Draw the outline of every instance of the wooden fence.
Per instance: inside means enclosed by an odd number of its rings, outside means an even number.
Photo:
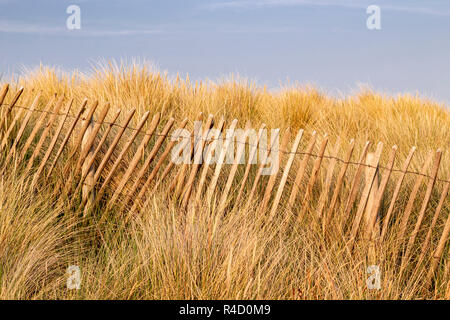
[[[444,254],[450,230],[450,218],[447,198],[450,181],[438,178],[442,154],[441,150],[431,153],[418,173],[408,170],[416,149],[412,148],[400,169],[394,169],[397,147],[390,148],[386,166],[380,162],[384,148],[383,143],[379,142],[374,153],[369,152],[371,143],[367,142],[358,157],[355,153],[355,141],[351,141],[342,159],[337,156],[341,148],[339,138],[332,147],[327,136],[321,137],[315,132],[305,142],[303,129],[293,133],[289,128],[281,133],[281,146],[273,145],[266,151],[271,152],[278,151],[280,165],[277,174],[263,176],[264,164],[252,164],[260,147],[261,130],[255,143],[250,143],[246,137],[237,141],[236,152],[237,158],[248,151],[248,159],[245,165],[223,165],[230,139],[225,139],[222,149],[215,156],[220,160],[213,165],[201,161],[204,149],[214,150],[219,140],[210,137],[209,130],[214,127],[222,132],[225,128],[225,120],[221,119],[216,124],[212,115],[205,120],[199,141],[194,141],[194,131],[191,131],[192,163],[175,164],[170,158],[172,150],[178,142],[171,135],[174,129],[187,128],[187,119],[176,125],[173,118],[164,121],[159,114],[144,113],[135,128],[130,126],[136,110],[129,111],[122,122],[118,122],[120,110],[110,116],[110,104],[100,107],[97,102],[90,103],[86,100],[77,108],[72,100],[64,102],[63,97],[55,98],[48,102],[43,110],[38,110],[39,93],[29,107],[18,104],[23,88],[15,93],[10,101],[5,100],[10,87],[6,84],[0,93],[1,127],[2,174],[19,168],[34,190],[38,190],[53,182],[54,194],[72,199],[71,205],[82,210],[86,214],[99,204],[104,211],[116,208],[125,213],[127,219],[141,210],[162,185],[167,191],[167,195],[178,201],[181,210],[193,205],[213,206],[219,214],[251,207],[266,215],[269,223],[276,217],[288,211],[294,213],[298,222],[307,221],[320,227],[324,235],[331,228],[341,231],[349,240],[349,248],[353,248],[356,239],[365,239],[372,243],[381,243],[394,233],[401,245],[395,256],[401,259],[401,272],[414,255],[418,266],[426,260],[431,262],[427,279],[431,281]],[[422,241],[419,252],[411,252],[418,241]],[[232,131],[237,128],[237,120],[233,120],[228,128]],[[439,200],[430,207],[431,198]],[[213,157],[211,151],[204,160]],[[204,120],[201,113],[197,120]]]

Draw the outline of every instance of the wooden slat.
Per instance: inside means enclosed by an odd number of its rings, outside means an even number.
[[[69,154],[68,159],[66,165],[63,169],[63,174],[68,174],[69,169],[72,165],[71,159],[75,156],[78,150],[81,146],[84,136],[85,138],[85,133],[88,128],[90,124],[90,122],[88,121],[84,121],[80,130],[78,137],[73,146],[73,151]],[[87,115],[82,119],[84,120],[88,119],[92,119],[93,116],[98,105],[98,101],[94,101],[94,102],[87,112]],[[73,177],[69,175],[69,180],[66,184],[66,188],[71,187]],[[83,104],[84,104],[85,100],[87,104],[87,99],[84,99]]]
[[[94,177],[93,185],[88,187],[91,193],[97,183],[106,165],[109,161],[112,155],[128,125],[134,115],[136,110],[132,109],[127,115],[125,120],[122,126],[120,126],[119,130],[116,135],[113,141],[109,147],[101,162],[97,168]],[[84,179],[81,180],[77,189],[81,189],[84,182]],[[82,202],[81,207],[85,206]]]
[[[199,134],[196,130],[195,124],[194,122],[194,127],[191,135],[190,158],[186,161],[181,164],[181,167],[176,176],[176,178],[170,186],[169,189],[169,193],[172,193],[173,190],[175,190],[173,194],[174,194],[175,199],[178,199],[181,195],[183,188],[185,178],[188,171],[188,167],[190,166],[193,155],[194,157],[194,152],[195,148],[194,143],[195,136]],[[203,122],[203,114],[201,111],[196,118],[196,122]],[[197,129],[201,130],[201,126]]]
[[[32,155],[28,161],[28,163],[24,175],[27,176],[32,167],[34,163],[35,158],[39,155],[41,149],[52,127],[52,126],[56,119],[63,104],[63,97],[60,97],[60,98],[57,102],[53,111],[53,113],[48,120],[45,127],[37,144]],[[73,99],[68,103],[72,105]]]
[[[368,174],[369,176],[367,180],[364,188],[362,194],[358,207],[356,215],[354,219],[350,233],[350,248],[352,248],[358,232],[364,212],[369,196],[376,174],[376,168],[372,168]],[[379,160],[381,156],[381,153],[383,149],[383,143],[379,141],[374,157],[374,161],[372,165],[378,166]]]
[[[175,164],[173,161],[170,161],[155,185],[154,189],[155,191],[158,187],[164,180],[168,175],[173,168],[174,168]],[[183,140],[183,141],[180,147],[180,152],[182,152],[182,151],[190,141],[188,140]],[[172,188],[174,181],[175,183],[178,178],[178,175],[176,175],[168,189],[170,194],[172,191],[174,187]],[[179,155],[180,154],[176,155],[179,156]]]
[[[216,187],[221,170],[223,166],[225,157],[228,149],[231,143],[238,121],[237,119],[234,119],[231,124],[229,129],[227,131],[225,141],[217,162],[214,173],[209,185],[206,193],[207,197],[207,203],[210,204]]]
[[[141,189],[137,197],[135,198],[133,206],[130,212],[134,213],[136,211],[138,203],[139,203],[150,186],[151,183],[156,176],[156,175],[166,159],[170,153],[172,149],[177,142],[179,135],[177,135],[170,142],[161,156],[153,169],[145,183]],[[179,128],[179,129],[183,129],[186,127],[188,120],[186,117],[181,124]]]
[[[257,140],[254,145],[249,145],[249,156],[247,165],[243,176],[238,194],[235,201],[235,206],[240,205],[240,200],[243,194],[244,189],[249,175],[250,170],[255,158],[257,155],[258,145],[260,140],[263,133],[267,126],[263,123],[260,128],[259,131],[258,135]]]
[[[318,175],[326,148],[328,144],[328,139],[329,141],[328,135],[325,135],[320,148],[319,153],[314,165],[305,193],[301,206],[302,206],[300,213],[297,218],[298,222],[302,221],[302,220],[306,212],[309,207],[309,200],[312,195],[313,188]]]
[[[394,192],[390,201],[390,204],[386,215],[383,222],[382,231],[380,238],[380,242],[384,241],[387,231],[390,219],[392,215],[395,205],[397,199],[405,176],[412,158],[415,152],[416,148],[417,147],[412,147],[404,163],[401,171],[402,171],[396,185]]]
[[[430,153],[420,171],[420,175],[417,175],[415,184],[412,190],[407,204],[405,208],[404,214],[400,223],[400,229],[398,235],[399,241],[403,241],[404,235],[405,237],[408,222],[417,194],[424,178],[431,163],[433,157],[433,153]]]
[[[81,116],[85,109],[86,103],[83,103],[79,111],[73,120],[71,125],[55,157],[47,174],[47,178],[49,178],[55,166],[65,147]]]
[[[21,139],[27,125],[31,118],[31,117],[37,106],[40,98],[41,97],[41,93],[39,93],[35,98],[30,108],[26,112],[26,114],[21,126],[19,130],[16,135],[16,137],[4,163],[4,168],[2,169],[2,173],[6,167],[9,163],[9,161],[13,155],[14,154],[16,153],[17,146],[20,140]]]
[[[182,207],[186,209],[191,194],[194,181],[200,166],[203,161],[203,151],[205,144],[206,139],[213,124],[213,116],[214,115],[210,114],[207,120],[205,127],[205,132],[200,135],[200,141],[198,141],[196,148],[194,151],[194,161],[192,165],[191,171],[184,189],[182,193],[183,197],[182,202]]]
[[[0,96],[0,108],[3,109],[3,103],[6,96],[9,90],[9,84],[4,84],[1,91]]]
[[[161,113],[156,113],[151,121],[150,126],[140,144],[137,150],[129,164],[127,169],[114,193],[109,202],[111,204],[115,203],[116,200],[122,192],[125,186],[133,173],[133,172],[144,154],[144,151],[157,128],[161,117]]]
[[[81,168],[81,167],[85,161],[85,159],[92,148],[93,145],[99,131],[110,109],[110,104],[106,103],[100,114],[98,119],[93,126],[89,135],[87,136],[86,141],[85,140],[82,149],[81,147],[81,152],[78,160],[74,174],[78,174],[78,173]],[[93,115],[89,118],[87,119],[92,119]]]
[[[109,124],[99,143],[94,152],[87,165],[90,168],[93,164],[97,156],[105,142],[108,136],[119,116],[122,110],[118,110],[113,118]],[[78,194],[80,190],[84,185],[84,182],[87,177],[88,172],[90,171],[85,171],[87,172],[82,173],[82,175],[75,192],[75,194]],[[94,176],[94,180],[91,185],[95,185],[95,171]],[[76,199],[76,197],[72,197],[72,200]],[[73,205],[73,201],[72,202],[71,206]]]
[[[272,219],[275,215],[275,214],[283,193],[285,184],[286,184],[290,169],[294,161],[304,130],[300,129],[297,134],[293,144],[291,150],[288,160],[285,166],[281,180],[278,187],[277,192],[273,201],[269,218]]]
[[[240,161],[245,152],[245,148],[246,144],[245,143],[247,139],[248,133],[251,128],[251,123],[252,122],[248,121],[244,129],[244,136],[236,137],[237,148],[236,149],[236,155],[228,176],[226,184],[219,201],[218,212],[221,213],[225,209],[227,202],[229,193]]]
[[[40,176],[46,165],[48,161],[60,135],[63,128],[65,122],[68,116],[70,110],[73,103],[73,98],[69,103],[61,120],[55,134],[52,139],[48,148],[45,154],[37,171],[34,176],[31,184],[31,188],[34,189]]]
[[[269,177],[266,187],[262,202],[261,203],[259,209],[260,212],[264,213],[266,210],[271,197],[272,191],[276,181],[279,171],[280,165],[281,167],[284,152],[286,152],[287,146],[291,135],[291,131],[289,127],[285,130],[281,144],[281,148],[277,144],[270,152],[276,152],[278,157],[277,161],[277,166]],[[271,167],[275,164],[271,163]]]
[[[319,218],[322,218],[323,212],[325,205],[328,200],[333,176],[334,169],[337,162],[337,159],[340,148],[340,137],[338,137],[331,155],[331,157],[329,160],[326,176],[325,183],[322,189],[321,195],[320,195],[318,204],[317,214]],[[327,219],[322,219],[323,223]]]
[[[1,132],[1,128],[8,129],[9,116],[10,116],[11,111],[16,104],[22,94],[24,90],[24,89],[22,86],[16,93],[11,102],[8,106],[5,113],[3,115],[2,122],[0,125],[0,130]]]
[[[155,158],[164,141],[167,137],[169,132],[174,124],[174,118],[170,118],[165,125],[150,153],[137,175],[134,183],[130,189],[127,193],[125,200],[123,204],[126,205],[131,200],[140,184],[142,178]]]
[[[347,169],[348,169],[350,160],[353,153],[355,144],[355,140],[351,139],[344,162],[339,173],[334,191],[332,199],[330,203],[329,209],[327,211],[327,216],[324,220],[323,229],[324,234],[329,224],[330,224],[333,217],[334,210],[337,202]]]
[[[109,183],[112,179],[123,159],[125,155],[142,129],[149,116],[150,111],[147,111],[142,117],[136,129],[128,140],[119,154],[110,171],[106,177],[98,193],[98,198],[97,196],[96,202],[98,202],[102,197]]]
[[[450,183],[450,176],[449,176],[446,182],[437,207],[436,208],[431,224],[429,228],[425,239],[422,245],[421,249],[421,253],[418,260],[417,267],[419,267],[424,259],[426,254],[428,250],[433,231],[437,222],[438,218],[443,206],[444,206],[444,202],[446,201],[449,189]]]
[[[315,145],[317,137],[317,135],[316,131],[314,131],[311,137],[303,158],[301,162],[297,171],[297,172],[288,202],[288,205],[291,209],[293,206],[300,188],[301,183],[305,172],[306,167],[311,156],[311,153]]]
[[[95,200],[95,196],[94,192],[90,193],[89,186],[93,185],[95,170],[93,165],[90,166],[89,163],[93,158],[93,152],[94,152],[92,144],[91,145],[89,141],[93,134],[95,129],[94,121],[93,117],[84,120],[89,123],[88,129],[85,132],[82,142],[81,147],[83,159],[83,164],[81,168],[82,175],[86,175],[86,179],[82,189],[82,200],[88,202],[84,208],[83,213],[83,217],[85,217],[92,207]],[[87,153],[84,153],[84,150],[87,150]]]
[[[360,158],[358,162],[358,166],[354,177],[352,181],[349,195],[344,212],[344,216],[343,214],[344,219],[343,223],[345,224],[346,220],[347,216],[348,218],[353,207],[357,195],[364,166],[364,162],[366,158],[367,154],[369,148],[371,143],[367,141],[364,147]]]
[[[246,204],[243,211],[247,211],[253,200],[253,198],[255,193],[265,165],[266,165],[265,160],[267,159],[260,159],[260,165],[259,165],[257,173],[253,182],[252,188],[248,197]],[[279,131],[276,131],[275,137],[271,137],[271,141],[272,140],[268,149],[268,153],[267,155],[269,158],[271,150],[275,147],[275,143],[277,142],[279,134]],[[259,146],[260,150],[262,147],[260,144]]]
[[[395,160],[395,156],[398,148],[395,144],[391,150],[389,157],[387,168],[387,172],[384,174],[378,190],[377,191],[375,201],[372,208],[370,213],[369,211],[368,227],[366,231],[365,238],[370,240],[374,238],[373,237],[374,228],[379,218],[379,212],[383,197],[387,184],[392,172]],[[377,237],[381,235],[377,234]]]
[[[37,133],[43,126],[45,119],[50,116],[51,109],[55,100],[55,97],[52,97],[49,101],[45,108],[41,113],[28,138],[22,150],[18,159],[18,163],[22,162]]]
[[[208,149],[205,163],[203,165],[202,171],[200,175],[200,179],[198,185],[196,194],[195,203],[199,203],[203,190],[203,188],[209,168],[209,166],[212,160],[213,151],[215,152],[218,143],[221,138],[220,136],[218,137],[211,137],[213,140],[208,147]],[[224,127],[225,122],[224,118],[222,118],[219,123],[217,129],[216,127],[217,131],[221,134]]]
[[[433,254],[431,264],[429,268],[429,271],[427,275],[426,282],[428,286],[432,286],[432,280],[436,271],[438,265],[442,257],[442,256],[447,240],[450,230],[450,214],[449,214],[441,236],[437,246]]]
[[[422,222],[429,202],[431,198],[433,188],[435,184],[437,176],[442,155],[442,152],[439,148],[435,155],[431,175],[428,179],[428,183],[424,199],[423,199],[421,208],[413,231],[410,235],[408,241],[406,251],[402,258],[402,267],[400,272],[401,274],[405,267],[406,263],[409,258],[411,251],[418,233],[419,233]]]
[[[16,94],[11,103],[8,107],[5,117],[5,128],[7,128],[7,130],[4,136],[3,137],[2,142],[0,148],[0,150],[4,149],[8,141],[9,137],[10,136],[18,121],[26,111],[26,109],[22,109],[18,112],[16,114],[13,120],[9,126],[7,125],[8,123],[8,118],[13,107],[15,106],[23,91],[22,87]]]
[[[0,94],[0,139],[1,139],[3,132],[3,125],[4,121],[3,118],[4,113],[6,113],[6,108],[3,107],[7,105],[5,103],[4,105],[4,100],[9,90],[9,84],[4,84]]]

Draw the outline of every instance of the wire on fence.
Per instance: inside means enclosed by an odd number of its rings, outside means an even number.
[[[334,156],[328,155],[323,155],[322,158],[329,159],[333,159],[343,164],[356,165],[360,165],[369,168],[376,168],[385,170],[389,170],[393,172],[403,173],[417,175],[422,176],[428,178],[433,178],[432,176],[415,171],[404,170],[398,169],[391,169],[387,167],[381,165],[373,166],[369,164],[351,161],[346,161],[343,159]],[[32,111],[33,112],[37,112],[60,116],[66,116],[70,118],[77,118],[73,115],[69,114],[50,111],[33,109],[23,106],[18,105],[14,105],[13,108],[19,108]],[[103,125],[109,125],[124,129],[128,129],[132,131],[138,131],[138,129],[130,126],[123,126],[119,124],[106,121],[100,122],[93,120],[93,123]],[[308,155],[316,158],[320,156],[314,153],[310,153],[299,151],[295,152],[283,150],[278,151],[284,154],[291,154]],[[203,137],[197,138],[202,141],[211,142],[217,140],[226,140],[226,138],[210,138],[204,139]],[[244,144],[251,147],[258,147],[258,145],[255,145],[248,142],[244,142],[236,140],[236,143]],[[442,178],[436,178],[436,181],[446,183],[450,181]],[[164,134],[155,133],[152,135],[159,137],[167,137],[168,134],[164,135]],[[140,132],[140,134],[146,136],[150,134],[144,132]],[[0,104],[0,106],[9,106],[9,104]],[[82,117],[81,120],[86,120],[86,118]],[[267,152],[271,149],[266,149]]]

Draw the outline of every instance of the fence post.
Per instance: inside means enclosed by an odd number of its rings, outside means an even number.
[[[379,227],[379,214],[378,210],[372,213],[376,205],[376,196],[378,192],[380,185],[380,175],[377,158],[376,159],[375,153],[368,153],[367,155],[365,173],[365,186],[372,184],[368,198],[366,207],[364,215],[364,231],[366,240],[370,240],[373,234],[369,234],[370,230],[370,221],[373,213],[374,218],[375,216],[375,227],[378,231]],[[371,178],[374,173],[373,184]]]
[[[93,116],[90,118],[83,121],[89,123],[86,130],[84,133],[82,140],[82,154],[86,154],[86,156],[83,160],[82,171],[82,176],[86,176],[84,183],[82,187],[82,198],[84,203],[86,200],[86,205],[84,209],[84,215],[86,215],[88,211],[92,206],[94,202],[95,195],[95,191],[93,187],[95,170],[94,165],[90,165],[91,160],[94,154],[94,149],[93,144],[88,145],[90,137],[94,129],[94,125]],[[89,147],[89,151],[85,150]],[[90,193],[91,188],[92,192]]]

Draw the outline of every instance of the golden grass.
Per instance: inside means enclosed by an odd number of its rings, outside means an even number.
[[[53,179],[37,193],[30,190],[18,167],[5,173],[0,182],[0,299],[304,299],[450,299],[448,244],[432,287],[424,284],[430,254],[421,268],[409,267],[400,275],[392,255],[400,246],[396,235],[398,224],[396,220],[385,242],[377,248],[375,260],[367,256],[367,244],[359,243],[351,253],[337,227],[323,235],[313,215],[307,214],[307,219],[301,224],[296,223],[295,212],[283,210],[270,222],[254,208],[243,209],[239,206],[221,216],[214,207],[203,206],[181,211],[178,203],[165,193],[170,180],[160,187],[135,219],[126,225],[121,215],[113,209],[105,223],[98,223],[104,209],[102,205],[85,218],[69,206],[69,199],[54,194],[52,187],[62,178],[56,169]],[[356,139],[358,157],[366,140],[384,142],[386,150],[396,143],[400,149],[395,167],[399,168],[412,146],[417,146],[418,150],[409,169],[419,171],[427,154],[440,148],[444,151],[439,178],[448,179],[450,172],[450,115],[445,106],[408,95],[390,97],[365,90],[345,99],[333,98],[311,87],[291,86],[273,92],[241,79],[192,83],[189,79],[171,78],[144,65],[123,66],[112,63],[98,64],[90,75],[62,73],[47,67],[40,67],[17,81],[15,87],[24,86],[26,90],[19,104],[30,105],[37,91],[41,91],[40,110],[54,93],[75,99],[76,107],[87,97],[89,101],[110,102],[114,109],[127,110],[137,108],[134,125],[146,111],[161,112],[164,120],[174,116],[178,122],[187,116],[192,122],[200,111],[213,114],[215,118],[238,119],[241,127],[249,119],[256,129],[263,121],[270,128],[305,128],[302,149],[312,131],[329,135],[332,143],[340,136],[343,145],[338,155],[343,158],[350,138]],[[65,270],[70,265],[78,265],[82,273],[81,290],[67,290]],[[380,264],[382,280],[381,290],[368,290],[366,269],[369,264]],[[435,247],[449,211],[448,198],[437,224],[431,247]],[[399,207],[403,209],[415,177],[408,175],[399,199]],[[430,216],[438,203],[443,184],[438,182],[430,203]],[[340,224],[345,218],[339,205],[334,222]],[[319,185],[325,180],[325,172],[319,175]],[[319,189],[314,189],[313,200],[317,201]],[[394,186],[389,184],[387,193],[391,194]],[[346,182],[343,193],[350,191]],[[219,187],[227,182],[221,177]],[[400,216],[402,210],[396,210],[395,215]],[[421,188],[419,199],[425,193]],[[383,163],[388,159],[384,152]],[[433,218],[426,216],[425,223]],[[237,176],[242,175],[241,167]]]

